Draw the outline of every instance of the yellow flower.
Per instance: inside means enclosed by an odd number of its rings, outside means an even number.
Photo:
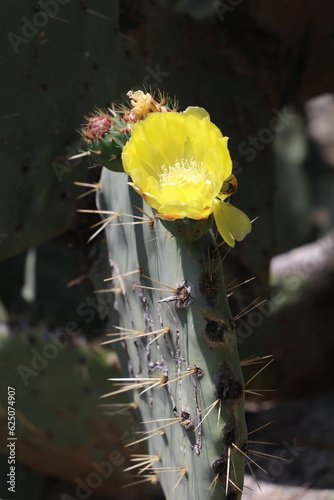
[[[123,149],[122,158],[124,170],[132,179],[131,186],[143,197],[147,204],[156,209],[160,218],[172,221],[178,219],[188,218],[196,220],[206,219],[213,213],[220,233],[230,246],[234,246],[235,240],[242,240],[246,234],[250,232],[251,224],[247,216],[224,201],[230,194],[221,192],[223,184],[231,175],[232,164],[227,145],[228,138],[223,136],[218,128],[210,121],[208,113],[202,108],[189,107],[184,113],[168,112],[150,114],[142,121],[134,125],[132,136]]]

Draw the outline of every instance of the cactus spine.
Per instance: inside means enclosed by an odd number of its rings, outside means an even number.
[[[105,396],[117,398],[119,393],[127,392],[138,406],[144,430],[138,436],[138,441],[147,441],[148,455],[137,468],[139,480],[160,481],[167,498],[203,500],[208,498],[236,500],[241,498],[243,485],[244,459],[247,437],[244,415],[244,384],[235,341],[235,327],[228,304],[220,255],[213,232],[203,228],[203,221],[179,220],[172,222],[161,221],[157,215],[129,185],[127,174],[103,169],[97,200],[98,209],[103,213],[110,268],[111,292],[115,294],[115,306],[120,318],[120,325],[108,325],[108,341],[124,357],[128,377],[119,380],[118,387]],[[136,447],[136,439],[128,446]],[[173,232],[167,231],[171,223]],[[205,224],[212,224],[206,219]]]

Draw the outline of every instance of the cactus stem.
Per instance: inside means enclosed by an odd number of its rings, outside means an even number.
[[[141,395],[150,390],[155,388],[159,386],[161,387],[165,385],[166,377],[164,374],[161,378],[154,380],[158,380],[156,382],[145,389],[138,394]]]
[[[142,454],[140,455],[131,455],[132,458],[129,460],[132,462],[140,462],[123,470],[123,472],[125,472],[138,468],[140,468],[138,475],[140,474],[151,467],[156,463],[160,461],[160,457],[157,455],[150,455]]]
[[[248,432],[248,436],[257,432],[270,425],[276,421],[274,420],[271,421],[253,430]]]
[[[161,426],[150,430],[144,431],[141,432],[144,434],[150,434],[159,430],[163,430],[164,428],[168,427],[177,423],[182,423],[183,419],[182,417],[175,417],[177,418],[165,419],[161,419],[164,420],[171,420],[173,421],[166,424],[161,425]],[[155,420],[157,421],[150,421],[153,422],[157,422],[160,420]],[[148,423],[146,422],[141,422],[144,423]]]
[[[167,500],[169,500],[175,491],[177,487],[185,475],[187,475],[187,469],[184,467],[183,467],[178,474],[179,477],[176,483],[171,492],[166,499]]]
[[[166,334],[170,332],[170,328],[162,328],[164,329],[157,330],[150,332],[146,333],[142,333],[141,331],[132,330],[124,336],[124,332],[119,337],[115,339],[102,342],[100,345],[105,345],[124,340],[129,340],[141,338],[149,336],[155,334],[159,333],[159,335],[157,336],[146,345],[149,345],[154,342],[161,336]],[[106,334],[106,336],[113,336],[120,335],[119,333],[113,333],[109,334]]]
[[[255,309],[261,305],[266,302],[267,299],[265,299],[260,302],[257,303],[255,302],[259,300],[259,297],[258,297],[247,306],[238,314],[233,318],[235,321],[239,319],[250,312]]]
[[[274,391],[274,389],[272,390],[256,389],[252,389],[254,390],[243,390],[244,393],[249,394],[255,395],[258,396],[262,396],[264,395],[260,393],[262,392],[265,392]],[[259,392],[254,392],[257,391]]]
[[[118,294],[122,293],[122,289],[120,287],[114,288],[105,289],[99,290],[95,290],[94,293],[99,294],[104,293],[108,293],[112,292],[113,293]]]
[[[220,401],[220,399],[219,398],[214,401],[214,402],[201,412],[201,415],[199,416],[200,420],[199,424],[194,428],[194,432],[195,431],[200,427],[203,422],[214,408]],[[202,417],[204,413],[206,413],[204,417],[202,418],[200,417]]]
[[[209,486],[210,491],[212,488],[212,492],[211,496],[213,495],[215,488],[219,480],[219,474],[216,474],[216,475],[213,480]]]
[[[146,286],[139,284],[141,285],[134,284],[133,287],[138,288],[152,290],[158,291],[169,292],[170,294],[170,290],[165,290],[167,289],[152,287]],[[177,291],[172,289],[175,293],[175,295]],[[176,298],[172,299],[175,300],[175,299]],[[165,286],[167,285],[162,285]],[[173,297],[175,297],[174,295]]]
[[[153,342],[157,341],[160,337],[169,333],[170,333],[170,329],[168,328],[164,328],[159,335],[155,336],[147,345],[148,346],[152,344]],[[154,332],[150,332],[150,334],[156,334],[158,331]],[[165,385],[164,383],[163,385]]]
[[[234,470],[234,465],[231,453],[231,447],[228,447],[227,454],[227,462],[218,459],[218,463],[215,464],[215,468],[219,472],[216,474],[214,479],[210,485],[210,488],[213,488],[213,492],[217,483],[221,481],[223,475],[226,477],[225,484],[225,492],[226,498],[230,498],[230,496],[233,492],[228,493],[229,485],[232,485],[238,492],[242,493],[242,491],[234,481],[230,478],[231,464],[232,461],[232,470]]]
[[[111,224],[108,225],[113,226],[120,226],[131,225],[146,224],[150,224],[151,226],[153,219],[149,220],[145,220],[143,219],[142,221],[128,222],[123,222]]]
[[[272,355],[265,355],[267,356],[260,357],[248,358],[244,360],[240,361],[240,365],[243,366],[249,366],[257,364],[263,363],[265,359],[271,358],[274,356]]]
[[[264,370],[274,361],[274,360],[273,356],[272,359],[264,366],[259,370],[246,382],[244,383],[245,387],[252,381]]]
[[[186,473],[184,467],[160,467],[158,468],[154,468],[154,471],[159,472],[177,472]]]
[[[244,452],[234,443],[231,443],[231,444],[238,452],[244,456],[247,462],[251,462],[252,463],[267,475],[269,475],[267,471],[264,469],[258,464],[253,460]]]
[[[248,467],[251,474],[258,487],[260,491],[262,491],[259,483],[251,466],[249,463],[246,463],[247,467]]]
[[[120,215],[118,212],[102,210],[90,209],[77,209],[77,212],[83,213],[87,213],[102,214],[102,215],[104,214],[109,215],[113,214]]]
[[[231,481],[229,477],[230,473],[231,457],[231,446],[228,446],[227,451],[227,467],[226,478],[226,482],[225,493],[227,497],[228,491],[229,482]]]
[[[86,152],[82,152],[78,154],[74,155],[70,157],[68,157],[68,160],[74,160],[85,156],[89,156],[92,154],[88,151],[84,151]]]
[[[144,278],[148,279],[154,283],[161,285],[162,286],[169,290],[163,290],[166,291],[171,291],[175,293],[177,293],[177,288],[175,288],[171,287],[151,278],[143,274],[142,273],[141,277]],[[157,290],[162,290],[160,289],[159,289],[151,288]],[[145,288],[150,288],[148,287],[142,287]]]
[[[146,218],[139,216],[124,213],[109,211],[105,211],[86,209],[78,209],[77,211],[82,213],[86,213],[107,214],[111,216],[102,220],[91,226],[92,229],[97,226],[101,226],[97,232],[96,232],[89,238],[88,243],[100,232],[107,226],[119,226],[132,225],[145,224],[149,224],[150,228],[154,226],[154,219],[148,216]],[[126,217],[130,217],[134,219],[141,219],[138,221],[125,222],[121,222],[110,224],[115,218],[120,219],[121,216]]]
[[[254,280],[255,278],[255,276],[244,281],[233,286],[232,287],[233,281],[230,284],[226,284],[226,291],[228,294],[228,296],[230,296],[232,295],[231,291],[236,289]]]
[[[123,403],[109,404],[105,404],[97,405],[101,408],[105,409],[104,413],[111,417],[112,416],[120,414],[124,414],[128,412],[132,409],[137,409],[138,407],[137,403],[133,402],[131,403]],[[110,412],[105,410],[112,409],[115,408],[115,411]]]
[[[115,395],[120,393],[125,392],[132,390],[141,389],[147,385],[149,386],[140,393],[140,395],[147,391],[165,383],[166,378],[164,375],[158,378],[146,378],[140,379],[142,378],[116,379],[107,379],[110,381],[119,382],[126,381],[130,383],[126,384],[120,384],[122,388],[110,393],[100,396],[100,398],[103,398]]]
[[[125,444],[125,448],[128,447],[133,446],[141,442],[145,441],[149,439],[160,435],[161,436],[165,434],[166,433],[162,430],[157,431],[157,432],[140,439],[137,440],[126,445]]]
[[[103,281],[105,282],[114,280],[115,279],[121,278],[135,274],[140,273],[141,273],[141,270],[139,269],[135,269],[137,270],[130,271],[126,273],[125,273],[115,276],[109,278],[105,278]],[[120,328],[121,329],[120,327],[116,327],[116,328]]]
[[[133,482],[122,486],[124,488],[129,487],[140,484],[145,482],[149,482],[153,485],[157,485],[159,481],[158,477],[156,474],[152,473],[153,474],[148,474],[143,476],[142,475],[143,479],[136,481]]]
[[[250,443],[255,444],[259,444],[274,445],[278,445],[281,443],[273,442],[260,441],[254,440],[247,440],[248,444]]]
[[[276,455],[266,453],[254,450],[252,450],[248,448],[247,451],[251,454],[259,457],[264,459],[271,460],[275,459],[276,460],[280,460],[284,461],[289,462],[289,459],[284,458]]]
[[[165,421],[179,421],[182,419],[179,417],[173,417],[169,418],[159,419],[144,421],[142,421],[141,424],[153,423]],[[153,432],[151,431],[144,431],[144,433],[147,432]],[[155,428],[154,430],[156,430]]]
[[[170,384],[176,381],[178,381],[184,378],[192,375],[196,375],[197,377],[203,375],[203,374],[199,367],[195,366],[197,367],[191,368],[184,372],[180,372],[176,378],[171,380],[168,380],[165,385],[168,383]]]
[[[87,242],[88,243],[89,243],[101,232],[106,228],[115,217],[116,216],[111,216],[113,217],[109,217],[104,220],[103,223],[97,231],[91,235]],[[91,227],[94,227],[98,224],[95,225]]]
[[[227,484],[228,487],[229,483],[232,484],[233,487],[237,489],[236,490],[240,492],[241,494],[242,492],[242,490],[230,479],[228,479]],[[237,497],[232,497],[235,498]]]

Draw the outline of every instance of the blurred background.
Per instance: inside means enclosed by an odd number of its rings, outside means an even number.
[[[120,373],[117,355],[99,345],[111,297],[95,294],[90,271],[99,267],[97,252],[99,237],[86,244],[99,218],[76,211],[95,208],[93,188],[84,185],[98,183],[101,169],[84,157],[69,160],[82,149],[79,128],[94,107],[107,108],[113,102],[125,101],[128,90],[159,90],[178,100],[181,111],[189,105],[204,106],[228,140],[239,186],[232,202],[255,220],[252,233],[225,257],[225,271],[233,315],[238,316],[238,344],[247,382],[265,365],[247,366],[246,360],[255,356],[273,356],[274,360],[249,383],[246,410],[253,447],[269,456],[256,460],[267,473],[247,470],[245,500],[265,498],[333,498],[334,478],[334,330],[331,318],[334,307],[334,3],[299,0],[270,2],[263,0],[141,0],[135,1],[3,0],[4,13],[0,20],[2,79],[0,125],[1,136],[0,237],[0,434],[6,437],[8,387],[15,389],[16,427],[16,494],[10,494],[5,479],[0,484],[0,498],[22,500],[119,499],[163,499],[159,488],[148,484],[122,489],[131,480],[122,473],[130,458],[123,446],[138,428],[136,423],[124,409],[113,415],[104,413],[99,396],[110,389],[107,379]],[[7,443],[1,439],[0,471],[3,478],[8,474]]]

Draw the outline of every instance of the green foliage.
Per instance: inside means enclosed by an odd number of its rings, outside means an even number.
[[[68,227],[76,204],[77,187],[73,186],[74,181],[84,181],[87,175],[88,162],[82,158],[72,161],[67,159],[77,153],[81,145],[76,132],[87,109],[95,105],[109,104],[111,79],[114,78],[115,66],[110,65],[110,60],[117,61],[117,36],[113,28],[118,16],[118,2],[95,1],[92,6],[75,2],[49,2],[57,12],[49,15],[32,0],[20,3],[20,9],[13,2],[6,0],[3,5],[7,15],[0,20],[0,28],[4,36],[2,52],[2,64],[5,76],[2,87],[1,125],[2,129],[0,165],[3,180],[0,193],[0,260],[16,254],[32,245],[36,245],[53,237]],[[101,50],[100,40],[95,33],[104,32],[104,49]],[[104,19],[95,14],[100,11],[104,14]]]
[[[86,443],[90,424],[105,419],[102,413],[96,410],[101,392],[106,388],[106,377],[111,373],[118,374],[116,356],[110,358],[105,350],[95,345],[90,346],[84,342],[81,331],[73,322],[69,322],[63,332],[50,332],[42,328],[27,331],[22,327],[8,332],[3,326],[0,333],[1,353],[1,376],[4,386],[11,385],[17,389],[17,411],[26,418],[19,419],[17,431],[20,438],[38,442],[39,438],[51,449],[54,443],[62,447],[78,446]],[[60,414],[67,420],[68,425],[64,426]],[[82,415],[78,421],[77,414]],[[5,397],[2,391],[1,398]]]
[[[68,322],[63,331],[48,331],[46,327],[31,329],[20,327],[1,326],[0,337],[0,358],[2,387],[0,395],[0,410],[2,415],[7,415],[7,386],[15,389],[16,435],[18,445],[16,449],[17,461],[45,475],[60,478],[78,485],[79,478],[84,482],[92,471],[97,472],[98,464],[94,469],[94,464],[106,463],[109,473],[101,476],[99,492],[111,495],[126,481],[125,475],[111,473],[115,468],[119,471],[127,465],[129,453],[123,448],[124,438],[129,436],[129,430],[133,424],[124,409],[110,419],[113,408],[106,415],[106,408],[101,406],[101,394],[109,388],[108,377],[119,376],[118,358],[96,344],[87,344],[84,339],[80,330],[73,322]],[[6,418],[0,425],[1,435],[8,435]],[[4,439],[1,452],[7,454],[6,443]],[[21,481],[21,476],[17,476],[17,482]],[[117,452],[117,461],[113,459]],[[0,495],[6,495],[5,490]],[[8,463],[5,469],[8,472]]]

